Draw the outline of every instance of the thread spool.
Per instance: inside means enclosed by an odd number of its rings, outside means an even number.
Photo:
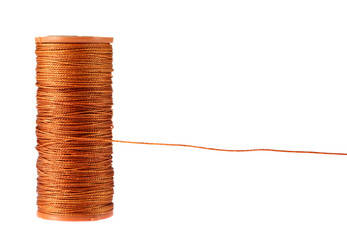
[[[62,36],[35,37],[36,44],[37,64],[36,75],[38,88],[37,93],[37,148],[39,155],[37,162],[38,178],[38,198],[37,203],[38,207],[37,216],[43,219],[65,221],[92,221],[107,218],[113,216],[113,202],[112,133],[112,46],[113,38],[104,37]]]

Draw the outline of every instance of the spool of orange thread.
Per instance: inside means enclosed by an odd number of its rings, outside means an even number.
[[[53,36],[35,38],[36,46],[37,62],[36,75],[38,88],[37,93],[37,149],[39,153],[37,164],[38,178],[37,193],[38,217],[51,220],[70,221],[91,221],[112,217],[113,210],[112,130],[112,46],[113,38],[103,37]]]
[[[38,216],[45,219],[67,221],[92,221],[110,217],[113,213],[113,179],[112,156],[112,142],[132,144],[138,144],[179,147],[184,147],[227,152],[246,152],[265,151],[291,153],[320,154],[329,155],[347,155],[346,153],[294,150],[265,149],[261,148],[249,149],[223,149],[183,144],[144,142],[117,140],[112,139],[112,46],[113,38],[96,37],[56,36],[36,37],[37,70],[37,106],[38,112],[36,129],[39,155],[37,163],[38,177],[38,184],[37,188],[38,196]]]

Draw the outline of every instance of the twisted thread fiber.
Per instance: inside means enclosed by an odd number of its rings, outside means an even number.
[[[113,195],[112,140],[112,79],[112,45],[105,43],[37,43],[36,47],[37,63],[37,126],[36,130],[39,156],[37,161],[38,181],[37,191],[38,195],[37,201],[39,213],[60,216],[93,216],[110,213],[113,209],[112,199]]]

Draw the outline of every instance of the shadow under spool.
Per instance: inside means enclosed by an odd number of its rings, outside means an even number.
[[[101,37],[79,36],[49,36],[45,37],[36,37],[35,40],[36,44],[53,44],[57,43],[60,44],[64,43],[71,44],[77,44],[100,43],[105,43],[110,44],[113,42],[113,38],[107,37]],[[40,211],[40,206],[37,212],[37,216],[41,218],[49,220],[68,221],[92,221],[99,220],[111,217],[113,214],[113,210],[102,214],[92,215],[87,215],[83,214],[79,215],[69,214],[63,215],[65,214],[48,214]],[[113,192],[113,186],[112,188],[112,194]],[[112,210],[113,208],[113,202],[112,204]],[[112,182],[113,184],[113,177]],[[113,175],[113,169],[112,172]],[[39,67],[39,62],[38,65]],[[39,206],[39,201],[38,204]]]

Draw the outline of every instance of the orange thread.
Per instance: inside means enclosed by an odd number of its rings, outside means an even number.
[[[113,207],[112,199],[113,195],[112,140],[112,73],[112,46],[108,43],[41,43],[36,44],[37,64],[37,129],[37,149],[39,153],[37,162],[38,180],[37,192],[38,216],[45,218],[57,220],[96,220],[112,215]],[[94,138],[99,140],[91,140],[86,138]]]
[[[288,150],[268,149],[227,149],[215,148],[199,146],[194,145],[180,144],[159,143],[145,142],[128,141],[118,140],[111,140],[114,142],[121,143],[138,144],[147,145],[168,146],[186,147],[193,148],[209,150],[217,151],[232,152],[247,152],[266,151],[273,152],[294,153],[303,153],[314,154],[335,155],[347,155],[347,153],[324,152],[316,151],[308,151]]]
[[[74,37],[72,42],[59,43],[59,37],[55,37],[51,42],[47,42],[47,38],[38,38],[36,50],[37,58],[37,125],[36,130],[39,156],[37,162],[38,180],[37,193],[38,215],[43,218],[58,220],[97,220],[111,216],[113,209],[113,179],[112,156],[112,142],[135,144],[186,147],[217,151],[232,152],[249,152],[262,151],[335,155],[347,155],[347,153],[266,149],[251,149],[237,150],[214,148],[183,144],[176,144],[112,140],[112,79],[112,48],[107,38],[97,38],[101,42],[88,43],[92,37],[85,37],[79,42],[80,37]]]

